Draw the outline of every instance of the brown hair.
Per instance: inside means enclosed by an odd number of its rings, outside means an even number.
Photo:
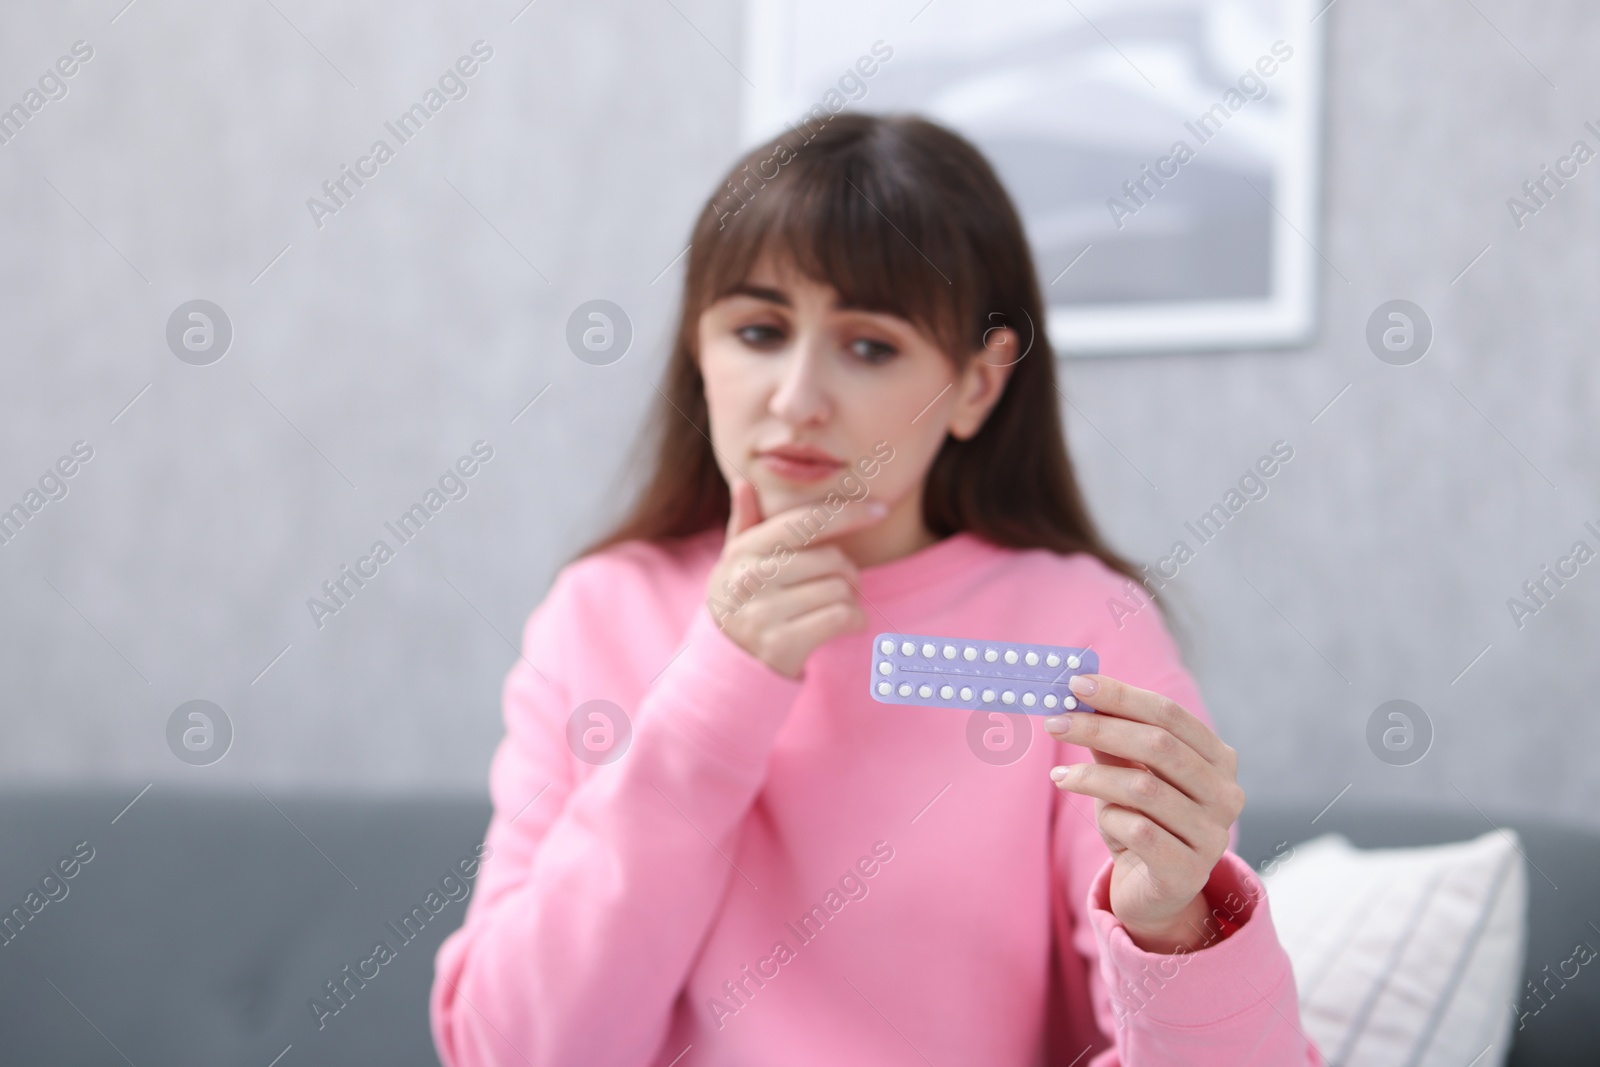
[[[693,231],[681,310],[663,385],[639,444],[652,445],[656,464],[631,512],[607,534],[578,553],[577,559],[625,541],[682,538],[727,525],[730,491],[713,455],[704,386],[694,355],[700,313],[744,279],[766,248],[785,255],[807,277],[829,285],[854,306],[896,314],[925,330],[960,370],[982,350],[986,331],[1003,324],[1013,327],[1025,352],[980,430],[967,441],[947,436],[927,473],[922,518],[937,539],[965,529],[998,546],[1088,553],[1132,580],[1167,614],[1161,595],[1143,586],[1139,569],[1106,545],[1088,512],[1066,450],[1059,414],[1053,352],[1044,332],[1044,308],[1030,249],[1016,210],[989,163],[971,143],[947,128],[914,116],[877,116],[848,112],[790,130],[740,159],[702,210]]]

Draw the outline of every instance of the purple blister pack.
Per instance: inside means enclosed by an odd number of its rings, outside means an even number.
[[[869,692],[880,703],[1012,712],[1047,716],[1065,710],[1095,711],[1072,693],[1067,684],[1077,674],[1098,672],[1098,655],[1092,649],[899,633],[879,633],[874,639]]]

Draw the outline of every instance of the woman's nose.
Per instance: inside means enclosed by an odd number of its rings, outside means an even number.
[[[831,401],[828,394],[825,342],[820,338],[801,336],[784,359],[779,382],[769,405],[773,414],[791,423],[801,424],[825,421],[831,411]]]

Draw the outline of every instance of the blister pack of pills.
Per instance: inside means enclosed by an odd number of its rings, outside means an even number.
[[[1090,649],[996,641],[979,641],[915,634],[881,633],[874,638],[869,690],[874,699],[883,703],[1011,712],[1049,716],[1064,710],[1095,711],[1072,693],[1067,684],[1074,675],[1098,672],[1098,654]]]

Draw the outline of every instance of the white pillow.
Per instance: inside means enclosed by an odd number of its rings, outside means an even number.
[[[1330,1065],[1369,1067],[1503,1067],[1510,1048],[1514,1005],[1522,982],[1526,936],[1527,879],[1516,831],[1489,831],[1474,840],[1429,847],[1358,850],[1343,835],[1327,834],[1284,851],[1262,874],[1276,931],[1290,959],[1300,999],[1302,1025]]]

